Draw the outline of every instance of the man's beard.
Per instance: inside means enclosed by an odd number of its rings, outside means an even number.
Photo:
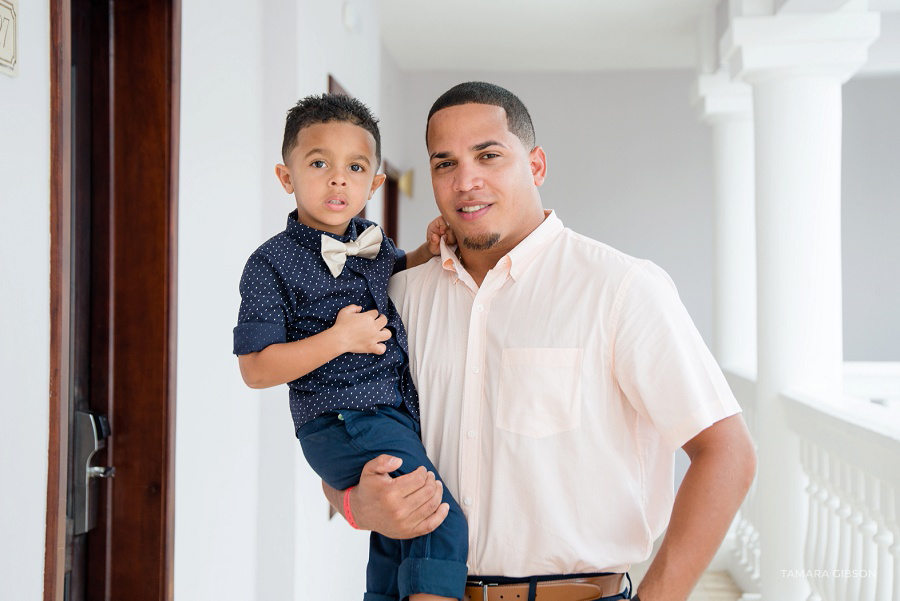
[[[500,240],[500,233],[486,233],[463,238],[463,245],[468,249],[478,251],[487,250],[495,246]]]

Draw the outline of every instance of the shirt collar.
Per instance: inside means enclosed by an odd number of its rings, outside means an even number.
[[[288,215],[285,231],[287,235],[305,247],[316,252],[321,252],[321,236],[325,235],[340,241],[345,242],[356,240],[359,234],[364,230],[368,223],[356,217],[352,218],[344,235],[340,236],[310,227],[298,221],[297,218],[298,213],[296,209]]]
[[[518,279],[521,275],[557,234],[562,231],[564,226],[553,210],[544,210],[545,220],[521,242],[507,254],[510,260],[510,275],[514,281]]]
[[[544,210],[545,218],[542,223],[505,256],[498,261],[498,265],[506,262],[509,266],[509,275],[516,281],[538,255],[549,243],[553,237],[564,228],[562,223],[553,210]],[[460,260],[456,255],[457,246],[448,246],[442,238],[440,242],[441,262],[443,269],[452,273],[454,283],[459,279],[460,273],[465,271]]]

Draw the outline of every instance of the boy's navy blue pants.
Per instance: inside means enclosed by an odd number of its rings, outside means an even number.
[[[358,484],[362,469],[366,462],[382,454],[388,454],[402,459],[402,465],[392,476],[406,474],[423,465],[439,479],[437,471],[428,458],[420,438],[419,423],[401,408],[381,406],[371,411],[342,410],[338,413],[327,413],[301,426],[297,432],[304,454],[310,465],[325,482],[339,491]],[[397,601],[415,593],[426,593],[459,599],[463,597],[467,570],[466,565],[468,538],[466,521],[461,509],[444,485],[443,501],[449,503],[450,511],[443,523],[432,533],[409,540],[394,540],[373,532],[370,541],[370,552],[367,570],[367,590],[363,601]]]

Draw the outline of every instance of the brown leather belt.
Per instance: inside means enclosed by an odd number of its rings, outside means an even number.
[[[605,596],[617,595],[623,591],[624,574],[610,574],[603,576],[538,581],[536,585],[536,601],[592,601]],[[466,585],[463,601],[527,601],[529,593],[529,582],[511,584],[492,584],[469,580]]]

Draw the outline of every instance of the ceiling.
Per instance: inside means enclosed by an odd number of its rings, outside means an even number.
[[[402,70],[410,71],[439,70],[570,71],[693,68],[697,65],[697,31],[699,22],[718,2],[713,0],[452,0],[448,3],[431,0],[379,0],[380,22],[384,46]],[[875,10],[898,11],[900,0],[870,0],[869,5]]]

